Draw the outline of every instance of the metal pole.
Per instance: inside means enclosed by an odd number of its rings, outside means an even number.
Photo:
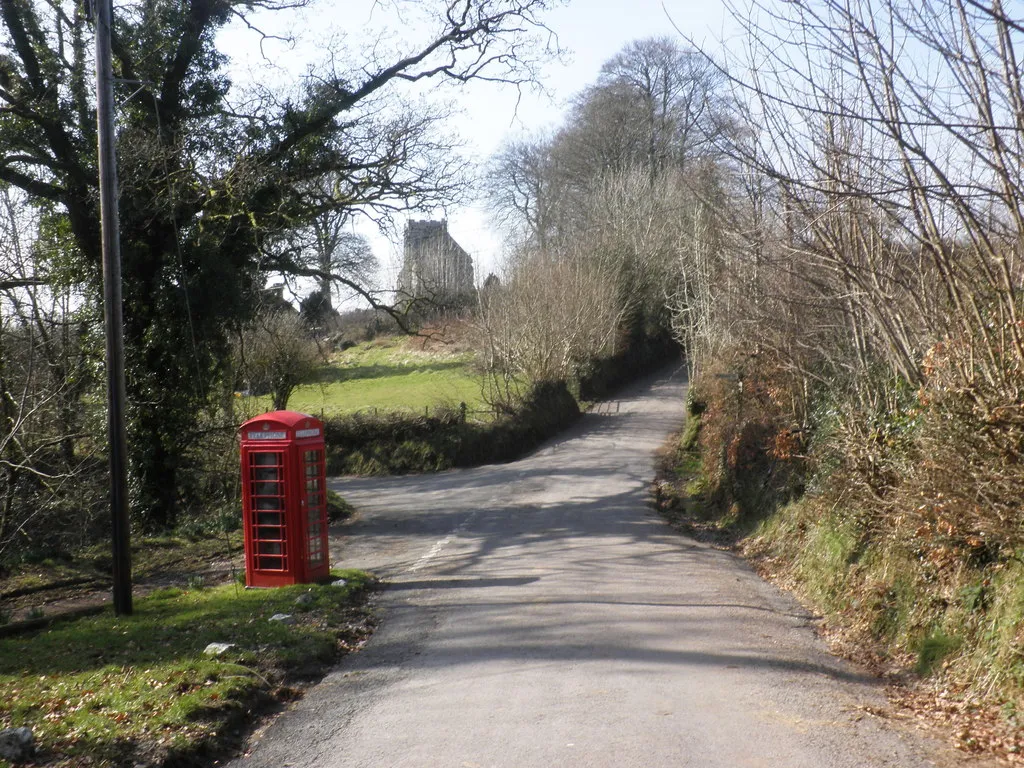
[[[98,150],[102,243],[108,401],[108,420],[113,569],[113,604],[116,615],[130,615],[132,610],[130,538],[126,489],[126,459],[127,455],[124,414],[125,394],[121,262],[119,236],[118,190],[115,149],[113,79],[111,43],[111,26],[113,14],[113,0],[94,0],[96,13],[96,55]]]

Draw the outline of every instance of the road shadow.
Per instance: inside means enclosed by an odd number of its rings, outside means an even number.
[[[613,661],[644,675],[686,666],[757,670],[870,684],[876,679],[822,653],[808,660],[805,646],[772,645],[750,635],[750,624],[778,636],[810,626],[814,618],[786,596],[771,597],[748,567],[732,554],[695,541],[675,532],[651,507],[652,454],[666,435],[682,421],[685,379],[677,370],[656,375],[622,393],[620,405],[585,414],[575,425],[517,462],[428,475],[331,481],[334,488],[357,503],[369,504],[373,512],[337,529],[337,554],[367,543],[380,547],[389,585],[383,601],[388,615],[401,627],[401,616],[439,607],[459,619],[457,626],[447,628],[444,642],[421,654],[422,636],[385,629],[356,664],[373,664],[385,658],[399,659],[409,674],[429,667],[471,665],[492,660],[550,664]],[[622,589],[636,573],[708,573],[725,568],[741,574],[751,599],[715,599],[686,584],[663,582],[652,588]],[[710,638],[715,651],[663,648],[663,635]],[[647,612],[656,618],[636,632],[619,632],[615,611]],[[532,562],[558,562],[557,572],[540,575],[522,571],[521,559],[528,551]],[[403,538],[425,543],[401,549]],[[625,442],[626,433],[642,445]],[[564,642],[566,632],[578,642]]]

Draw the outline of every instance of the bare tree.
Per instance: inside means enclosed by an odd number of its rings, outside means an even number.
[[[581,365],[614,349],[621,314],[618,306],[614,282],[593,265],[553,258],[540,253],[533,253],[514,264],[500,285],[493,288],[478,317],[489,388],[485,395],[498,408],[514,405],[522,395],[523,388],[540,381],[571,381]]]
[[[42,219],[22,194],[4,185],[0,189],[0,353],[0,563],[10,551],[64,547],[82,542],[97,512],[99,465],[94,454],[96,442],[88,440],[93,428],[99,429],[100,414],[95,406],[97,341],[92,332],[96,319],[92,306],[62,282],[59,265],[54,265],[46,251],[47,243],[39,234]]]
[[[544,251],[553,242],[560,203],[560,175],[554,164],[551,140],[544,138],[513,140],[505,145],[491,161],[485,177],[485,188],[492,208],[499,224],[506,232],[512,242]]]
[[[739,286],[749,277],[758,301],[732,306],[725,323],[749,329],[748,346],[765,351],[794,377],[794,415],[807,413],[810,401],[828,403],[831,448],[848,469],[849,491],[863,494],[862,514],[881,526],[900,494],[913,495],[913,506],[901,510],[903,523],[925,531],[941,512],[958,542],[984,541],[995,550],[1013,550],[1024,538],[1016,513],[1024,478],[1020,472],[1024,345],[1021,298],[1024,225],[1024,110],[1020,66],[1024,27],[1001,2],[906,3],[896,0],[753,2],[732,9],[749,42],[746,60],[735,57],[722,68],[745,111],[746,133],[729,147],[735,164],[761,183],[755,263],[728,256],[728,279]]]
[[[662,172],[685,169],[688,163],[698,158],[719,155],[718,142],[732,130],[732,111],[724,81],[717,67],[696,49],[681,46],[670,38],[650,38],[632,42],[603,65],[598,81],[577,96],[567,123],[556,141],[556,149],[565,175],[580,182],[604,174],[644,168],[652,182]]]
[[[259,315],[242,329],[236,341],[234,353],[236,375],[252,395],[271,394],[273,410],[285,410],[291,395],[299,385],[309,383],[324,363],[323,355],[296,312],[267,310]]]
[[[613,86],[631,95],[638,106],[641,118],[638,133],[641,137],[638,158],[654,174],[670,168],[683,168],[690,160],[713,152],[718,138],[728,128],[730,116],[721,74],[695,49],[681,47],[673,38],[662,37],[635,41],[603,65],[597,87]]]
[[[884,0],[853,5],[839,2],[790,3],[783,9],[755,3],[761,17],[773,19],[770,27],[757,23],[758,14],[741,14],[761,65],[744,87],[757,104],[761,142],[756,163],[783,186],[790,216],[803,226],[793,257],[835,270],[837,294],[847,296],[849,328],[862,352],[871,337],[877,339],[876,350],[907,381],[918,381],[923,350],[950,333],[968,340],[978,350],[977,372],[993,384],[1006,376],[1005,354],[1020,357],[1022,350],[1018,323],[1019,243],[1022,234],[1021,191],[1020,81],[1015,63],[1021,35],[998,3],[989,9],[961,1],[942,11],[927,3],[912,8]],[[803,45],[785,45],[795,32]],[[941,297],[928,287],[941,287]]]
[[[577,96],[564,126],[549,139],[517,142],[507,145],[493,161],[487,185],[499,219],[516,235],[511,245],[522,254],[541,253],[543,260],[562,260],[599,274],[614,285],[621,329],[613,350],[667,334],[672,323],[666,297],[680,311],[689,299],[678,270],[681,250],[692,243],[693,219],[698,209],[711,210],[725,201],[724,157],[719,143],[735,138],[736,118],[721,72],[694,48],[683,47],[665,37],[632,42],[603,66],[596,82]]]

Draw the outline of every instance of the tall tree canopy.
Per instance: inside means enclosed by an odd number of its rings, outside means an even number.
[[[226,355],[226,328],[249,316],[269,270],[325,278],[318,266],[278,247],[285,232],[310,226],[323,211],[345,209],[387,211],[446,200],[461,168],[434,130],[443,113],[404,106],[394,86],[424,81],[486,79],[520,83],[530,78],[531,57],[547,41],[539,15],[554,0],[451,0],[430,4],[413,0],[392,5],[432,10],[432,24],[418,42],[376,48],[368,60],[356,60],[344,50],[329,52],[329,64],[311,69],[294,95],[260,90],[237,98],[225,73],[227,58],[215,45],[217,32],[233,19],[255,11],[292,10],[307,0],[136,0],[117,3],[113,39],[118,96],[118,147],[130,444],[135,505],[153,525],[172,523],[181,495],[179,471],[198,416],[219,378]],[[62,220],[62,256],[74,263],[82,280],[98,287],[100,256],[95,127],[91,89],[91,31],[80,3],[70,0],[5,0],[0,6],[0,180],[23,190]],[[357,277],[334,273],[330,277],[361,291]]]
[[[660,37],[638,40],[629,44],[602,66],[599,79],[575,98],[567,124],[559,137],[559,150],[567,174],[582,178],[640,168],[645,169],[651,178],[670,170],[684,168],[696,158],[715,153],[715,142],[730,128],[729,102],[724,95],[723,78],[710,62],[696,49],[685,47],[670,38]]]
[[[725,77],[705,54],[671,39],[659,37],[632,41],[603,65],[595,82],[576,95],[563,126],[550,136],[509,142],[492,160],[486,184],[491,205],[518,255],[539,251],[548,259],[583,262],[615,285],[618,304],[619,346],[639,344],[665,336],[668,328],[667,295],[678,293],[677,283],[684,281],[674,263],[679,252],[691,253],[694,231],[705,228],[701,212],[716,206],[728,165],[726,150],[735,138],[735,104],[727,91]],[[522,269],[533,269],[538,260],[524,259]],[[723,219],[724,211],[718,209],[715,219]],[[552,270],[552,276],[571,274]]]

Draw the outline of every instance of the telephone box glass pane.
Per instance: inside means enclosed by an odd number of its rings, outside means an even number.
[[[288,561],[287,530],[285,523],[284,455],[282,451],[258,451],[249,454],[249,472],[250,508],[253,514],[250,520],[253,549],[253,564],[257,570],[287,571]]]
[[[315,450],[304,451],[305,473],[307,477],[314,477],[318,475],[318,468],[319,451]]]
[[[261,513],[257,514],[256,523],[259,526],[267,526],[282,527],[284,523],[281,515],[277,513]]]
[[[303,452],[303,473],[305,480],[306,514],[306,555],[308,563],[314,567],[324,562],[326,555],[323,539],[324,510],[323,465],[324,458],[322,450],[309,450]]]

